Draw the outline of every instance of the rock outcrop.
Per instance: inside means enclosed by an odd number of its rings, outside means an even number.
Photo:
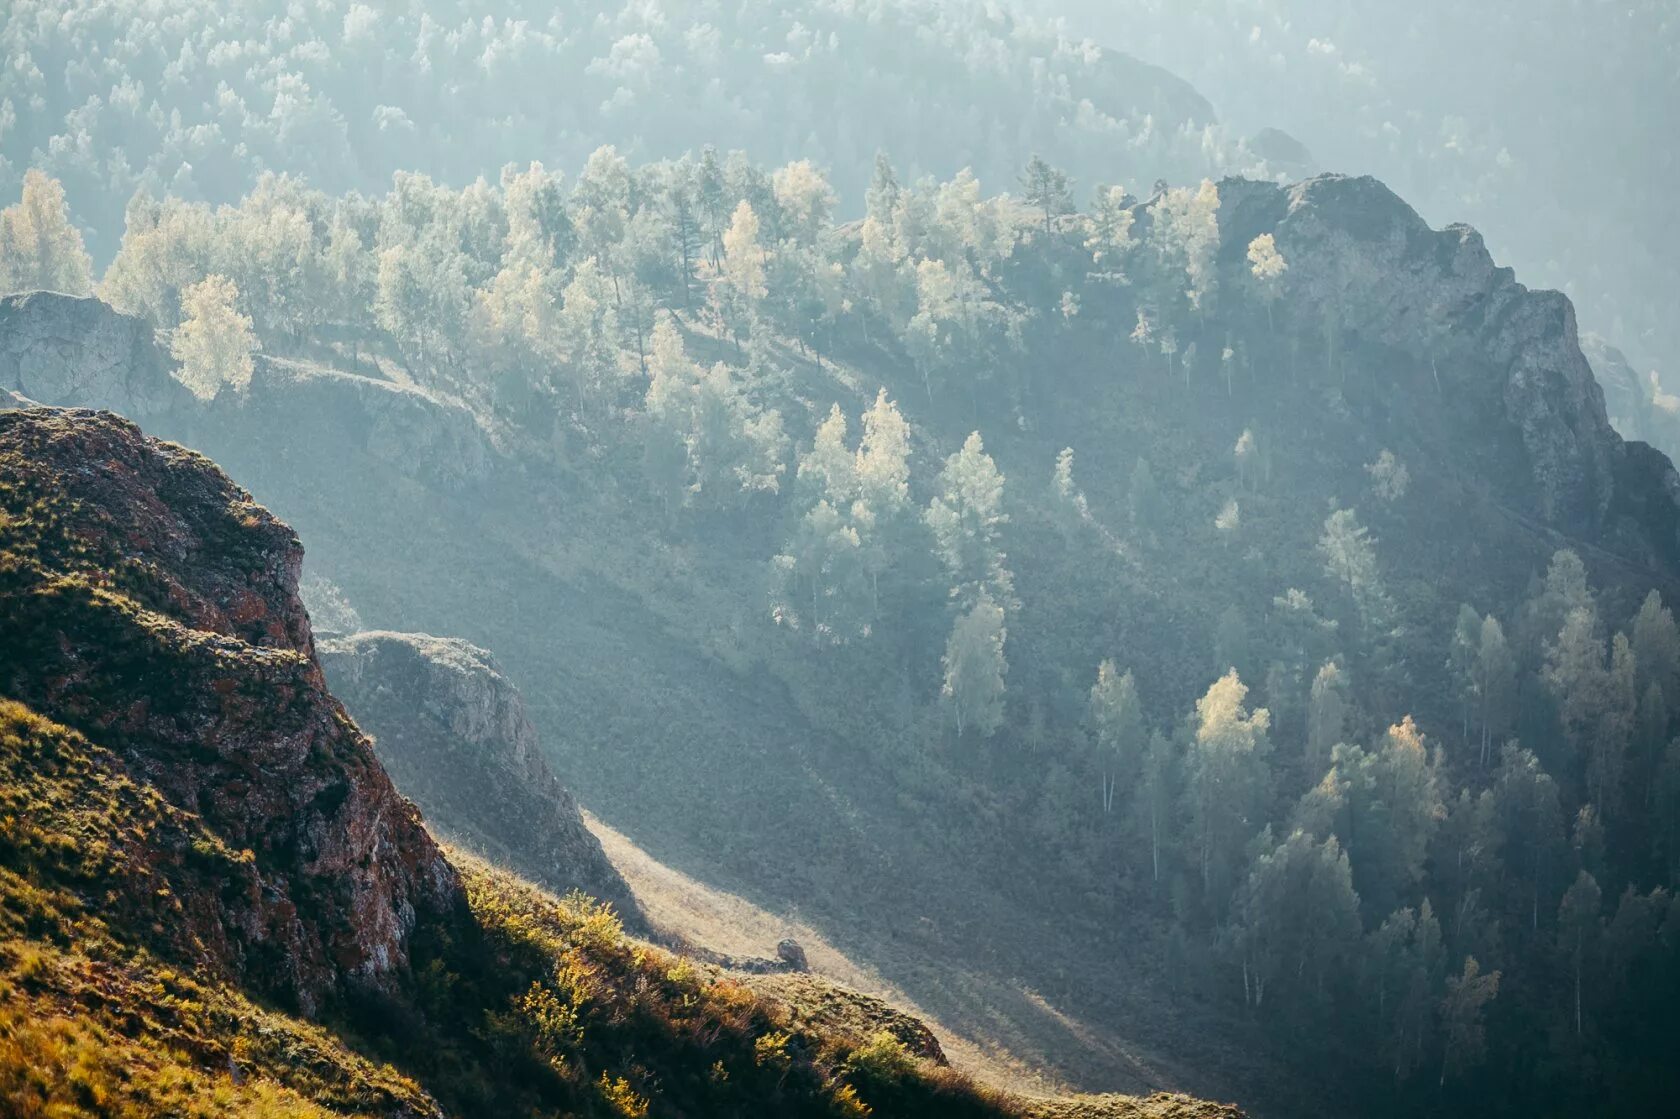
[[[8,296],[0,300],[0,389],[40,404],[107,409],[147,424],[191,407],[191,394],[168,374],[168,361],[155,344],[150,326],[139,318],[120,314],[96,298],[41,291]]]
[[[577,889],[611,904],[629,928],[645,927],[631,892],[584,823],[576,800],[548,767],[520,695],[486,651],[463,641],[418,634],[372,632],[321,641],[320,658],[333,688],[362,727],[374,736],[375,750],[399,788],[419,804],[433,828],[560,894]]]
[[[270,473],[306,464],[337,464],[342,471],[355,454],[443,493],[456,492],[484,479],[492,468],[491,444],[467,407],[415,387],[298,362],[258,356],[251,385],[245,393],[224,393],[204,407],[204,421],[195,429],[196,443],[212,450],[218,460],[242,464],[241,477],[267,477]],[[239,443],[224,449],[215,445],[221,440]]]
[[[1644,441],[1673,459],[1680,456],[1680,398],[1665,391],[1655,371],[1643,374],[1634,368],[1623,352],[1600,336],[1588,334],[1581,337],[1582,348],[1604,393],[1607,413],[1613,426],[1627,439]]]
[[[212,887],[128,901],[202,968],[223,973],[309,1014],[342,997],[394,994],[404,983],[411,935],[422,923],[452,921],[465,904],[456,875],[376,760],[370,744],[330,694],[315,658],[309,621],[295,590],[303,553],[295,536],[202,456],[144,436],[134,424],[107,413],[28,408],[0,415],[0,691],[116,752],[132,779],[158,791],[177,810],[197,816],[234,858],[218,865]],[[196,849],[155,851],[155,859],[189,867],[210,855]]]
[[[1493,261],[1477,231],[1459,224],[1437,231],[1375,178],[1326,175],[1287,187],[1239,179],[1220,183],[1221,280],[1234,286],[1249,282],[1247,250],[1253,237],[1269,232],[1287,263],[1279,298],[1297,331],[1326,335],[1342,347],[1373,346],[1425,370],[1435,387],[1434,394],[1405,393],[1392,386],[1372,385],[1391,423],[1413,420],[1459,437],[1459,444],[1485,456],[1475,472],[1486,474],[1505,505],[1560,531],[1586,539],[1640,540],[1645,561],[1680,566],[1680,539],[1616,522],[1625,510],[1673,501],[1674,469],[1629,447],[1608,423],[1604,396],[1580,344],[1573,306],[1560,292],[1530,290]]]
[[[457,491],[485,478],[494,457],[490,441],[467,407],[412,386],[258,354],[250,386],[243,392],[225,391],[209,402],[199,401],[172,376],[173,363],[144,319],[120,313],[98,299],[42,291],[0,297],[0,406],[40,405],[111,410],[144,425],[154,433],[201,448],[253,485],[307,461],[343,475],[348,459],[357,455],[444,492]]]

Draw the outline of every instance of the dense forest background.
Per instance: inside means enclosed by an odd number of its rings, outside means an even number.
[[[1228,1061],[1258,1107],[1465,1108],[1622,1113],[1672,1090],[1664,1012],[1680,983],[1680,700],[1673,543],[1614,501],[1635,461],[1608,427],[1566,304],[1512,285],[1467,230],[1434,231],[1377,182],[1329,177],[1292,188],[1217,173],[1274,170],[1176,79],[985,8],[843,5],[637,8],[616,18],[479,21],[345,9],[220,8],[178,25],[122,21],[124,8],[13,14],[8,128],[39,156],[0,225],[5,286],[96,294],[154,327],[207,416],[239,430],[291,376],[389,385],[467,420],[472,436],[395,452],[403,488],[286,499],[351,505],[362,522],[309,542],[319,575],[376,625],[426,612],[496,627],[571,780],[607,817],[829,921],[905,925],[913,953],[935,944],[1054,990],[1075,1013],[1184,1044],[1187,1083]],[[420,583],[393,546],[414,485],[450,495],[425,521],[472,578]],[[543,622],[542,579],[599,583],[630,604],[610,638]],[[1507,431],[1507,341],[1551,353],[1541,434]],[[707,666],[666,693],[653,645]],[[973,105],[976,130],[904,106]],[[349,425],[306,453],[329,464],[357,437]],[[878,75],[839,65],[841,45],[883,62]],[[316,464],[271,462],[250,476],[313,475]],[[1330,1058],[1346,1075],[1289,1086]],[[703,142],[752,132],[752,155]],[[584,96],[541,96],[559,73]]]

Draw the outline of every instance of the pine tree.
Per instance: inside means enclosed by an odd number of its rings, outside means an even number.
[[[1282,278],[1289,266],[1277,248],[1273,234],[1267,233],[1256,236],[1250,243],[1247,252],[1251,273],[1255,280],[1267,308],[1269,326],[1273,326],[1273,308],[1281,287]]]
[[[1558,918],[1558,949],[1567,961],[1573,989],[1573,1027],[1577,1038],[1583,1033],[1583,979],[1592,964],[1602,936],[1602,894],[1595,877],[1582,869],[1560,903]]]
[[[725,320],[738,336],[749,328],[759,306],[767,294],[764,253],[759,241],[760,225],[758,217],[749,203],[743,199],[736,207],[728,228],[722,236],[723,255],[720,273],[722,288],[720,303]]]
[[[912,514],[909,497],[910,428],[896,405],[881,388],[873,405],[862,416],[862,430],[855,461],[857,496],[853,511],[854,521],[868,520],[868,531],[863,530],[865,567],[870,577],[873,606],[879,612],[881,578],[893,569],[895,556],[910,543],[906,537]]]
[[[1052,218],[1073,210],[1070,180],[1065,173],[1052,166],[1035,153],[1022,173],[1020,183],[1025,201],[1042,212],[1045,234],[1051,231]]]
[[[1193,738],[1187,762],[1187,805],[1199,871],[1208,904],[1218,909],[1229,896],[1245,843],[1259,828],[1271,791],[1266,759],[1271,747],[1267,733],[1271,714],[1263,707],[1250,713],[1244,704],[1248,689],[1233,670],[1217,680],[1197,702],[1193,719]]]
[[[1268,991],[1284,983],[1287,998],[1296,1004],[1326,1001],[1328,983],[1344,970],[1360,944],[1359,899],[1353,887],[1348,858],[1333,835],[1321,841],[1296,830],[1283,843],[1271,846],[1269,828],[1233,907],[1238,926],[1245,996],[1252,1007],[1263,1008]]]
[[[1488,827],[1483,842],[1497,856],[1504,867],[1496,882],[1505,890],[1509,909],[1526,917],[1532,931],[1539,928],[1540,899],[1554,889],[1563,841],[1564,819],[1556,782],[1542,767],[1533,753],[1513,743],[1503,747],[1500,765],[1489,788]]]
[[[773,176],[773,191],[783,218],[784,233],[799,244],[812,245],[828,229],[835,196],[826,179],[809,160],[798,160],[777,170]]]
[[[860,542],[856,528],[824,498],[802,518],[787,549],[772,562],[789,588],[776,608],[778,621],[790,625],[802,625],[819,644],[840,644],[856,633],[867,632],[868,622]]]
[[[645,399],[650,428],[649,462],[660,468],[652,480],[657,493],[672,494],[675,470],[680,474],[682,492],[714,507],[729,508],[755,492],[778,492],[784,468],[782,459],[786,446],[779,411],[761,409],[750,397],[738,374],[721,362],[704,372],[688,358],[673,319],[660,320],[652,332],[649,361],[649,384]]]
[[[1084,245],[1092,255],[1092,278],[1115,284],[1125,284],[1129,282],[1125,267],[1127,258],[1135,244],[1132,232],[1135,218],[1133,211],[1127,204],[1127,193],[1120,186],[1102,186],[1097,189],[1091,219],[1091,232]]]
[[[894,228],[902,191],[895,171],[885,151],[877,153],[871,182],[866,194],[866,216],[877,223],[890,236]]]
[[[936,549],[951,582],[950,596],[961,609],[969,609],[984,592],[1001,608],[1013,608],[1013,579],[1000,546],[1001,527],[1009,519],[1002,509],[1004,477],[985,450],[978,431],[969,436],[960,451],[948,457],[938,479],[937,490],[924,516],[935,538]]]
[[[1326,520],[1318,548],[1327,575],[1347,589],[1358,610],[1361,621],[1372,636],[1384,633],[1392,626],[1393,606],[1379,573],[1374,540],[1352,509],[1342,509],[1332,513]]]
[[[1348,715],[1347,676],[1335,661],[1325,661],[1314,677],[1309,696],[1307,717],[1306,758],[1308,776],[1321,772],[1329,764],[1334,747],[1344,740]]]
[[[1481,732],[1480,763],[1485,766],[1488,762],[1494,742],[1508,733],[1513,722],[1517,691],[1516,662],[1508,647],[1500,623],[1491,614],[1482,621],[1471,680],[1478,710],[1478,720]]]
[[[1178,793],[1179,757],[1172,739],[1156,730],[1150,736],[1143,762],[1138,794],[1133,806],[1134,828],[1149,846],[1152,881],[1158,883],[1162,880],[1163,858],[1169,839],[1174,807]]]
[[[1437,765],[1410,716],[1390,727],[1380,748],[1370,753],[1353,748],[1338,756],[1338,768],[1347,779],[1347,832],[1357,888],[1371,913],[1386,913],[1399,906],[1422,879],[1432,839],[1446,811],[1440,795]]]
[[[1665,696],[1680,694],[1680,637],[1672,612],[1664,605],[1660,593],[1652,589],[1643,601],[1632,625],[1632,649],[1639,673],[1639,684],[1642,691],[1651,684],[1657,684]]]
[[[1422,1061],[1432,1025],[1433,994],[1440,982],[1444,958],[1440,925],[1427,898],[1416,912],[1408,906],[1395,911],[1367,936],[1367,952],[1375,997],[1373,1001],[1386,1061],[1398,1082],[1407,1078]]]
[[[856,456],[847,445],[847,421],[838,403],[832,406],[829,414],[816,430],[811,450],[801,458],[797,473],[796,494],[802,503],[810,504],[820,500],[827,500],[838,509],[847,508],[858,495]]]
[[[1438,1009],[1443,1035],[1443,1065],[1439,1083],[1444,1084],[1449,1075],[1457,1075],[1479,1063],[1485,1055],[1485,1007],[1497,994],[1501,977],[1499,971],[1483,974],[1475,957],[1466,956],[1460,975],[1449,977],[1446,982],[1446,993],[1440,1001]]]
[[[1074,476],[1074,452],[1070,446],[1058,453],[1052,476],[1051,497],[1065,531],[1071,532],[1091,519],[1087,499],[1076,483]]]

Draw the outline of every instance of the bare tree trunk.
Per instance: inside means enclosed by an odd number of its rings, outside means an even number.
[[[1160,862],[1159,853],[1160,849],[1159,836],[1159,808],[1152,798],[1151,811],[1151,845],[1153,881],[1158,884],[1160,880]]]

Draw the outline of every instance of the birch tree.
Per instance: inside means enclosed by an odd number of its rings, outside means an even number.
[[[1002,725],[1007,664],[1004,652],[1006,633],[1003,608],[982,587],[972,608],[958,616],[947,644],[943,660],[944,676],[942,693],[955,718],[959,739],[970,729],[989,738]]]
[[[35,168],[25,173],[19,202],[0,211],[0,294],[22,290],[44,289],[76,296],[86,296],[92,291],[91,262],[80,233],[70,222],[62,184]]]
[[[256,342],[250,318],[238,311],[238,292],[233,282],[220,275],[212,275],[183,291],[181,299],[182,321],[171,340],[171,353],[180,364],[177,378],[202,400],[213,399],[225,385],[241,392],[250,386]]]

